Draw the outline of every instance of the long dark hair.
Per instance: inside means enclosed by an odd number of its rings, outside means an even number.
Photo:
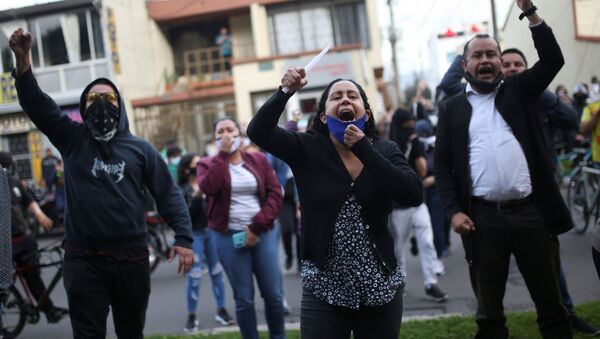
[[[320,117],[321,113],[325,113],[326,103],[331,87],[336,83],[342,81],[348,81],[356,86],[364,103],[365,110],[371,111],[371,115],[366,122],[364,132],[367,137],[371,139],[377,139],[379,135],[375,122],[374,115],[371,109],[366,93],[362,87],[354,81],[349,79],[337,78],[330,83],[323,92],[319,101],[316,115],[313,117],[310,129],[311,129],[323,134],[328,135],[329,131],[326,124],[321,121]]]
[[[178,181],[178,185],[181,186],[187,183],[189,179],[189,175],[193,173],[189,173],[189,167],[191,164],[194,157],[198,156],[197,154],[193,153],[188,153],[182,157],[178,165],[177,172]]]

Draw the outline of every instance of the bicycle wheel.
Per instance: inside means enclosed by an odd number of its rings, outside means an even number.
[[[577,234],[583,234],[587,229],[589,223],[590,215],[587,205],[587,200],[586,189],[582,177],[575,177],[570,180],[567,190],[567,202],[574,224],[574,229]]]
[[[26,321],[26,308],[23,299],[17,289],[13,285],[9,290],[9,292],[2,302],[3,304],[1,315],[2,325],[1,333],[8,338],[16,338],[22,330]]]
[[[148,238],[149,260],[149,267],[150,273],[154,272],[160,262],[161,258],[161,253],[162,249],[161,243],[154,232],[155,231],[148,231]]]

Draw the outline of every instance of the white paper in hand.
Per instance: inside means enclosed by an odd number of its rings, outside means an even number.
[[[304,68],[306,74],[307,76],[310,71],[322,58],[329,50],[331,46],[332,45],[327,45],[322,51],[311,60],[310,61]],[[289,92],[289,88],[287,87],[283,87],[282,90],[285,94]]]

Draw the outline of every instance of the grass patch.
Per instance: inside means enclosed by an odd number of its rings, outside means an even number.
[[[456,316],[452,317],[446,317],[429,320],[413,320],[404,322],[401,327],[401,338],[406,339],[419,339],[423,338],[432,339],[459,339],[472,338],[476,331],[476,325],[473,316]],[[526,339],[541,338],[538,331],[535,312],[515,312],[507,314],[507,324],[509,328],[511,339]],[[584,319],[596,325],[600,325],[600,301],[579,304],[576,308],[578,315]],[[225,334],[188,336],[166,335],[150,336],[145,338],[152,339],[188,339],[192,338],[203,339],[241,339],[240,333],[223,333]],[[287,339],[300,339],[299,331],[286,331]],[[261,333],[260,338],[268,339],[268,333]],[[574,338],[589,338],[576,333]]]

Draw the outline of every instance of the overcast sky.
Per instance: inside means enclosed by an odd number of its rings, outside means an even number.
[[[424,72],[429,78],[429,82],[437,82],[441,75],[435,72],[439,66],[431,63],[430,53],[434,53],[428,43],[440,33],[449,28],[460,29],[461,26],[488,21],[491,34],[492,29],[491,0],[392,0],[394,7],[395,25],[399,35],[399,42],[397,47],[400,72],[401,78],[405,80],[402,84],[403,88],[407,83],[413,83],[415,73]],[[386,72],[385,76],[388,80],[391,76],[391,49],[388,42],[389,12],[386,0],[377,0],[379,24],[384,42],[382,48],[383,59]],[[514,0],[495,0],[497,14],[498,30],[502,28],[508,11]]]

